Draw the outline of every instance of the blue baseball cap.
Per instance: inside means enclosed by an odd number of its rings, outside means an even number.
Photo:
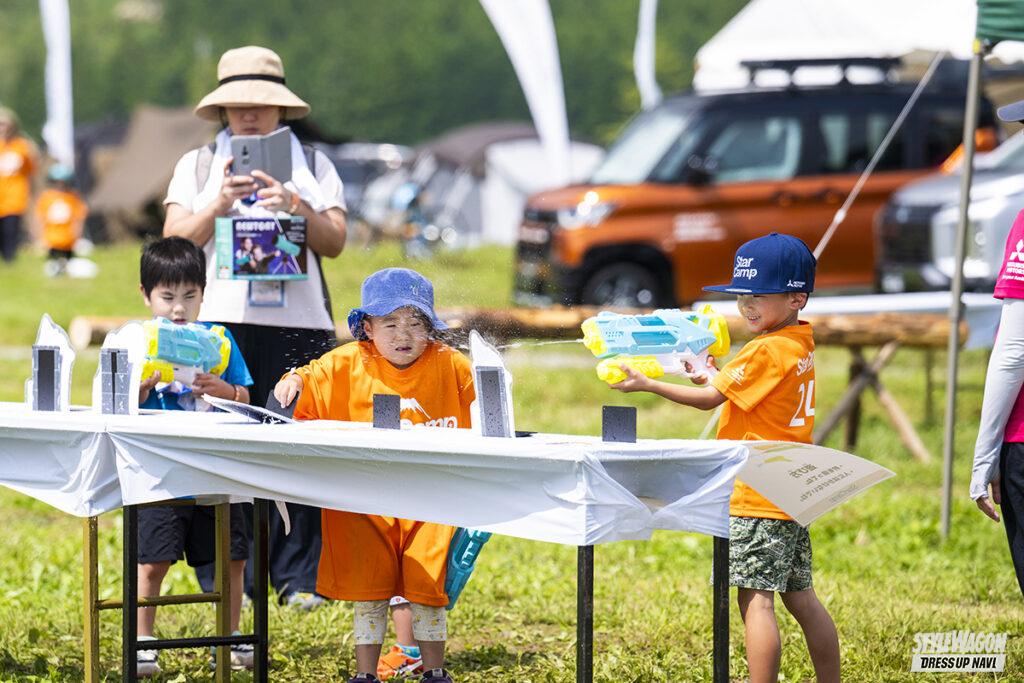
[[[445,330],[449,327],[439,319],[434,311],[434,297],[433,286],[429,280],[413,270],[402,268],[387,268],[374,273],[364,280],[361,290],[361,306],[353,309],[348,316],[348,327],[356,340],[368,340],[362,325],[365,316],[380,316],[387,315],[400,308],[411,306],[422,312],[430,321],[435,329]]]
[[[998,118],[1007,122],[1024,122],[1024,99],[1001,107],[997,111]]]
[[[816,261],[812,253],[803,241],[790,235],[774,233],[746,242],[736,251],[732,282],[726,285],[707,286],[702,289],[706,291],[740,294],[766,294],[813,291]]]

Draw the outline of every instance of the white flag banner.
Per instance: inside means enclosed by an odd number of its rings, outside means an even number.
[[[47,109],[47,120],[41,130],[50,155],[61,164],[74,168],[74,147],[70,23],[67,0],[39,0],[44,39],[47,49],[45,72],[45,89]]]
[[[806,526],[822,515],[878,483],[896,475],[892,471],[874,463],[842,451],[815,445],[785,442],[747,441],[749,453],[748,462],[736,476],[781,509],[801,525]]]
[[[656,20],[658,0],[641,0],[639,9],[638,28],[633,58],[635,79],[640,96],[642,109],[647,110],[659,104],[662,99],[662,92],[656,80],[655,38],[656,34]]]
[[[555,186],[567,185],[571,178],[568,125],[565,107],[564,92],[557,42],[549,6],[546,0],[481,0],[481,4],[495,28],[510,58],[522,88],[550,168],[548,182]]]

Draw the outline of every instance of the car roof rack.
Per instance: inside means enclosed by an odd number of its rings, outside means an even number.
[[[903,61],[898,57],[842,57],[836,58],[778,59],[741,61],[741,66],[747,69],[750,84],[753,86],[757,72],[771,70],[780,70],[787,73],[790,84],[793,85],[793,76],[797,69],[804,67],[826,67],[830,66],[839,67],[842,71],[842,83],[848,83],[847,70],[851,67],[862,67],[875,68],[887,76],[892,70],[900,66]]]

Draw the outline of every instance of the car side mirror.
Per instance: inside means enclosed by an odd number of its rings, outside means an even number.
[[[711,184],[718,164],[716,159],[709,156],[691,155],[687,161],[683,180],[687,183],[696,186],[705,186]]]

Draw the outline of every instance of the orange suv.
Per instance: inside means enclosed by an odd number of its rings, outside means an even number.
[[[676,96],[632,119],[587,183],[539,193],[528,199],[519,233],[516,255],[515,301],[522,305],[583,304],[647,307],[685,305],[702,296],[701,286],[730,281],[733,254],[742,243],[773,230],[797,235],[813,249],[912,92],[912,84],[853,85],[846,83],[827,87],[760,89]],[[875,279],[873,216],[897,188],[934,170],[959,146],[963,131],[964,90],[932,85],[924,91],[819,261],[816,282],[818,290],[871,290]],[[983,100],[979,123],[983,128],[995,125],[991,105]]]

